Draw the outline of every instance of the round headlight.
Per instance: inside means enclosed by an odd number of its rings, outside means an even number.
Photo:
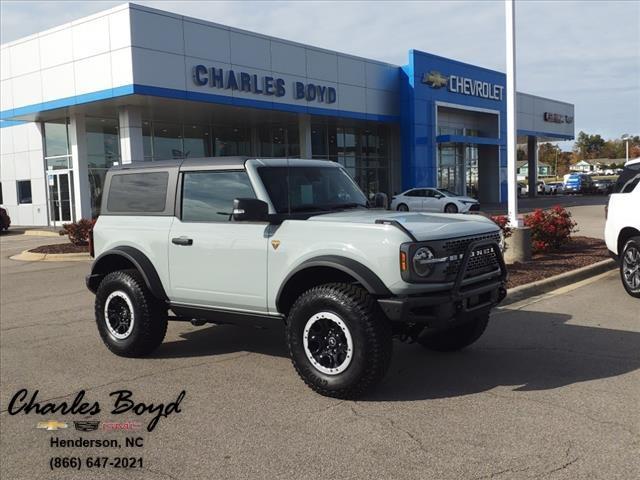
[[[413,256],[413,259],[412,259],[414,271],[418,276],[423,277],[430,275],[433,271],[434,264],[430,260],[434,259],[435,255],[431,249],[427,247],[422,247],[417,250]]]

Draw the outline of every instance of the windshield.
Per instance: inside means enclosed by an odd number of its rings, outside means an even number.
[[[457,194],[446,189],[438,189],[439,191],[447,196],[455,197],[460,195]]]
[[[258,172],[277,213],[325,211],[347,208],[367,207],[366,197],[351,178],[342,168],[310,166],[296,166],[294,167],[259,167]]]

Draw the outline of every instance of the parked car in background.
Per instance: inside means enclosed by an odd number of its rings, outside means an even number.
[[[11,224],[11,220],[7,213],[6,209],[0,207],[0,231],[4,231],[8,230]]]
[[[593,186],[596,193],[607,195],[613,192],[616,182],[612,179],[600,179],[594,181]]]
[[[608,204],[605,208],[606,219],[605,232],[605,241],[610,252],[619,264],[621,279],[625,290],[632,296],[640,299],[640,216],[639,212],[640,200],[640,158],[626,163],[623,171],[620,175],[609,198]]]
[[[414,188],[397,195],[393,196],[390,208],[393,210],[404,211],[423,211],[453,213],[466,213],[472,211],[479,211],[480,207],[479,202],[475,199],[470,197],[458,195],[445,189],[427,188]]]
[[[564,184],[564,193],[571,194],[578,194],[576,193],[586,194],[593,193],[593,179],[589,175],[583,174],[569,174],[566,178]]]
[[[518,196],[523,196],[527,194],[528,192],[528,186],[526,183],[522,182],[518,182],[517,187],[517,192]]]
[[[546,182],[544,185],[544,194],[551,195],[553,195],[560,194],[564,192],[563,183],[564,182],[555,181],[551,182]]]

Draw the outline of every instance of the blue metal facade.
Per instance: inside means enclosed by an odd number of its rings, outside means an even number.
[[[445,83],[435,87],[423,82],[424,75],[433,72],[447,78],[453,75],[488,83],[502,88],[503,93],[506,85],[506,74],[415,50],[410,50],[409,55],[409,62],[401,71],[400,99],[401,109],[402,184],[404,189],[416,186],[436,186],[437,176],[437,143],[442,142],[454,142],[497,145],[499,149],[500,181],[500,199],[506,199],[506,100],[503,94],[500,99],[487,98],[449,91]],[[492,110],[499,113],[499,138],[468,137],[457,135],[436,135],[436,102]]]

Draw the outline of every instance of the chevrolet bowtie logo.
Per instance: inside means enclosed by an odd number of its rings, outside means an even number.
[[[59,422],[55,420],[47,420],[49,421],[42,422],[38,422],[37,427],[39,429],[45,429],[49,431],[55,431],[55,430],[68,428],[68,427],[67,423],[63,422]]]
[[[433,71],[424,74],[421,82],[427,84],[433,88],[440,88],[445,86],[448,81],[448,77],[444,76],[438,71]]]

